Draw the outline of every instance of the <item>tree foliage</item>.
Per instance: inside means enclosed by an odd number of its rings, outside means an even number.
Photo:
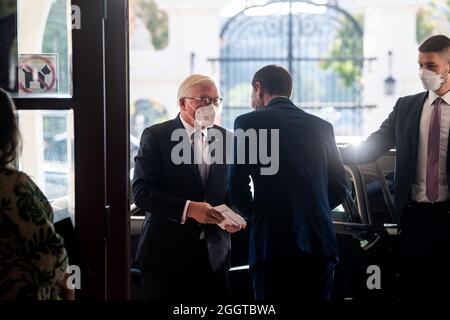
[[[168,17],[167,13],[162,10],[160,10],[154,0],[138,0],[134,9],[137,16],[141,18],[144,22],[151,35],[152,40],[152,44],[155,50],[160,50],[165,48],[168,44],[168,37],[169,33],[168,22]]]
[[[434,34],[443,33],[448,35],[448,30],[450,19],[450,0],[430,0],[428,3],[420,8],[417,14],[416,25],[416,39],[418,43],[422,43],[425,39]]]
[[[331,45],[328,58],[330,59],[321,63],[322,68],[326,70],[331,70],[337,73],[344,86],[351,87],[355,82],[359,82],[361,78],[363,65],[362,60],[356,60],[351,58],[363,58],[363,39],[359,34],[353,22],[346,17],[342,17],[340,23],[340,29],[337,31],[335,39]],[[357,22],[361,25],[363,24],[363,15],[359,14],[354,17]]]

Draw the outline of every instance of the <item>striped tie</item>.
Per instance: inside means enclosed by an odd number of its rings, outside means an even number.
[[[207,181],[208,176],[207,170],[208,170],[206,161],[205,138],[203,132],[202,132],[198,130],[193,133],[191,138],[193,142],[194,148],[195,163],[198,164],[198,167],[201,178],[203,185],[205,185]]]

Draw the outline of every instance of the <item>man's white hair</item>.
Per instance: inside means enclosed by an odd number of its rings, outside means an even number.
[[[206,84],[210,84],[214,86],[216,86],[216,85],[213,79],[207,76],[199,74],[195,74],[188,76],[181,84],[178,91],[177,100],[177,104],[179,105],[181,97],[182,98],[188,96],[190,96],[190,90],[194,87],[198,85]]]

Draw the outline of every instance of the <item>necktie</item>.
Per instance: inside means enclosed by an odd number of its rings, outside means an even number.
[[[194,153],[194,163],[199,165],[198,166],[199,171],[202,181],[203,185],[205,185],[207,180],[207,166],[206,159],[205,140],[204,133],[198,130],[193,133]]]
[[[194,156],[194,164],[197,164],[202,182],[203,186],[205,186],[207,179],[207,164],[205,161],[205,156],[206,152],[205,147],[205,138],[202,131],[196,130],[191,136],[191,140],[193,144]],[[201,230],[200,234],[198,239],[205,239],[205,232],[202,226],[200,224]]]
[[[441,105],[442,100],[441,98],[437,98],[434,103],[434,108],[431,117],[428,140],[427,162],[426,175],[426,196],[431,202],[435,202],[438,198],[439,194],[439,181],[438,183],[439,173],[438,171],[439,167],[439,158],[440,136],[441,112],[440,103]]]

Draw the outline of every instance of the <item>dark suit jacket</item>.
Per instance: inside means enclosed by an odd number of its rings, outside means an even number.
[[[210,262],[215,272],[227,272],[230,265],[230,239],[229,234],[216,225],[201,225],[192,219],[188,219],[184,225],[180,224],[184,207],[187,200],[200,201],[205,201],[214,206],[226,203],[226,164],[211,164],[209,177],[205,187],[203,186],[197,164],[174,164],[171,158],[172,150],[180,141],[171,141],[171,137],[174,130],[179,129],[185,134],[184,138],[189,139],[178,115],[175,119],[146,128],[142,134],[139,152],[135,159],[135,168],[132,189],[136,205],[148,212],[142,229],[137,252],[137,261],[142,264],[159,266],[172,271],[182,270],[191,261],[192,253],[191,248],[196,248],[200,234],[203,228],[205,232]],[[215,129],[226,135],[226,130],[214,125]]]
[[[235,164],[230,167],[229,186],[230,199],[237,208],[250,219],[250,268],[263,261],[284,257],[294,250],[299,250],[321,256],[338,257],[336,239],[331,217],[331,210],[345,200],[345,171],[335,141],[332,125],[321,119],[305,112],[297,107],[287,98],[274,98],[266,108],[239,116],[235,121],[235,129],[279,129],[279,172],[274,175],[261,175],[260,169],[265,166],[260,162],[253,164]],[[250,175],[254,185],[254,198],[249,189]],[[248,142],[244,147],[248,153]]]
[[[403,97],[398,100],[393,110],[377,131],[373,133],[363,142],[357,147],[351,147],[343,148],[341,152],[344,163],[353,164],[363,164],[375,161],[390,149],[396,147],[395,194],[395,208],[397,221],[402,227],[402,212],[410,196],[413,181],[416,170],[420,123],[421,115],[424,103],[428,96],[428,92],[423,92],[418,94]],[[447,175],[450,173],[449,168],[449,158],[447,155]],[[450,183],[450,176],[447,181]]]

